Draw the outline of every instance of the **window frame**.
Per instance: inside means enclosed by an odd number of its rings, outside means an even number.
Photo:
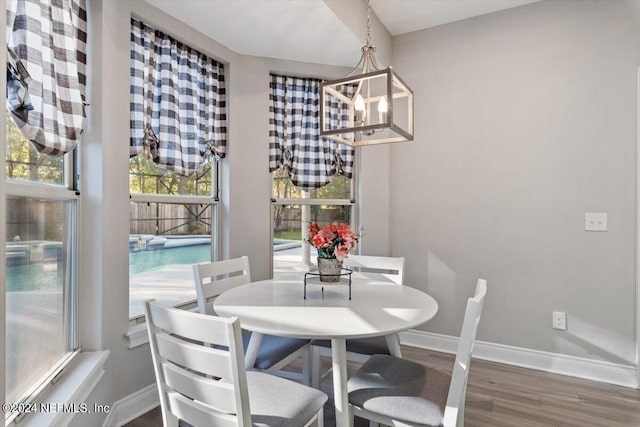
[[[270,236],[272,248],[274,240],[274,231],[273,227],[275,206],[279,205],[322,206],[320,205],[341,206],[350,206],[350,215],[351,221],[350,225],[353,230],[362,230],[360,226],[359,209],[359,195],[360,155],[360,148],[356,146],[355,150],[354,167],[352,177],[350,180],[350,198],[340,199],[304,198],[305,193],[311,193],[308,191],[300,190],[303,197],[297,198],[277,198],[273,197],[274,172],[270,173],[271,181],[270,191],[271,195],[270,222]],[[275,252],[272,249],[270,259],[271,263],[270,273],[272,279],[274,275]],[[310,244],[304,240],[304,232],[301,241],[303,250],[310,250]],[[360,245],[358,245],[355,252],[359,253]]]
[[[7,199],[14,197],[52,201],[72,202],[70,251],[69,272],[70,284],[65,284],[63,306],[63,326],[66,336],[66,351],[56,364],[39,381],[31,386],[25,396],[18,402],[11,402],[24,406],[38,403],[41,396],[55,384],[65,373],[67,368],[82,350],[79,344],[79,315],[78,308],[79,264],[78,256],[79,232],[79,220],[81,208],[79,185],[79,145],[63,156],[63,171],[64,181],[62,185],[9,179],[6,174],[6,143],[2,143],[0,151],[0,179],[4,184],[4,192],[0,193],[0,208],[2,212],[0,244],[0,266],[5,273],[0,290],[3,295],[0,301],[6,308],[6,270],[6,219]],[[3,400],[6,395],[6,355],[2,354],[2,362],[0,362]],[[25,412],[5,412],[5,423],[18,422],[28,413]],[[3,309],[2,322],[3,332],[6,327],[6,309]],[[12,120],[5,111],[4,120]],[[5,141],[7,136],[4,126],[2,130]],[[1,346],[6,350],[6,345]]]
[[[174,204],[182,205],[187,204],[204,204],[211,205],[212,212],[211,239],[211,260],[212,262],[218,259],[219,243],[219,236],[218,227],[220,215],[220,159],[212,156],[210,159],[211,165],[211,181],[210,185],[211,191],[211,195],[182,195],[147,193],[129,193],[130,202],[139,203],[151,203]],[[197,299],[193,298],[173,306],[183,309],[190,309],[197,306]],[[145,322],[146,318],[144,314],[129,317],[129,325],[132,326]],[[129,298],[131,290],[129,281]]]

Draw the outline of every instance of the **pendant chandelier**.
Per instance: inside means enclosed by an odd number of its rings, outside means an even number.
[[[366,43],[362,48],[362,55],[358,64],[346,77],[336,80],[323,82],[320,87],[320,135],[336,141],[353,146],[361,146],[385,143],[411,141],[414,133],[413,92],[390,66],[385,69],[379,69],[374,56],[376,48],[371,43],[370,17],[371,7],[367,1],[367,30]]]

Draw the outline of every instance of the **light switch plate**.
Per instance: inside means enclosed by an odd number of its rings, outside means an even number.
[[[607,213],[585,213],[585,231],[607,231]]]

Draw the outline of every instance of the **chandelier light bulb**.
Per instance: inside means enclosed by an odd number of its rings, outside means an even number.
[[[378,112],[383,113],[387,113],[388,110],[386,109],[388,108],[387,104],[386,97],[382,97],[379,102],[378,105]]]
[[[379,123],[383,123],[387,121],[387,115],[388,107],[386,97],[383,96],[378,103],[378,107]]]
[[[360,111],[365,111],[365,103],[363,98],[361,94],[358,94],[356,97],[354,107],[355,105],[355,110]]]
[[[354,106],[356,113],[356,120],[360,125],[364,124],[366,115],[365,104],[363,97],[359,94],[358,94],[355,99]]]

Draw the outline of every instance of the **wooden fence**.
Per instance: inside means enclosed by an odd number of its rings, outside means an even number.
[[[173,235],[188,235],[211,234],[212,216],[212,205],[202,204],[191,204],[187,205],[156,203],[132,202],[130,205],[130,234]]]

